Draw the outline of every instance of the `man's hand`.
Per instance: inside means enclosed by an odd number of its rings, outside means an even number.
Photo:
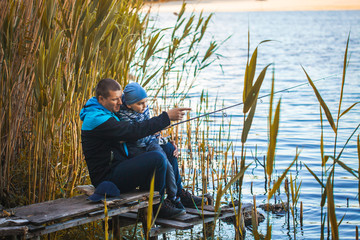
[[[192,109],[190,108],[173,108],[175,109],[171,109],[167,111],[167,113],[171,121],[177,121],[182,119],[185,114],[185,111],[189,111]]]

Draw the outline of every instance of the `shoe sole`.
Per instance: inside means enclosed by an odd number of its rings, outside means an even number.
[[[177,218],[178,217],[186,214],[186,210],[183,211],[170,217],[169,219]]]

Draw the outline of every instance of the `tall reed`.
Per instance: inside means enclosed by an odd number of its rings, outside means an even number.
[[[0,105],[1,111],[0,126],[1,148],[0,194],[1,204],[9,207],[73,195],[75,185],[89,182],[80,142],[80,131],[81,123],[78,115],[83,105],[93,94],[94,87],[98,80],[107,77],[115,78],[124,87],[131,79],[142,83],[145,87],[153,90],[152,96],[160,94],[165,97],[157,103],[160,111],[167,107],[180,104],[191,86],[182,79],[192,80],[209,64],[213,61],[211,57],[217,49],[216,43],[211,43],[206,53],[199,52],[197,46],[202,40],[211,16],[205,17],[186,16],[184,4],[172,33],[176,46],[164,40],[164,30],[150,28],[149,13],[141,13],[142,1],[127,1],[114,0],[94,1],[62,0],[54,1],[30,0],[25,2],[21,1],[1,1],[0,36],[0,64],[1,88]],[[177,86],[170,79],[180,66],[177,63],[191,60],[197,71],[190,74],[186,71],[177,80]],[[182,98],[166,99],[168,90],[180,89]],[[162,59],[162,65],[149,65],[154,59]],[[161,58],[164,48],[169,50],[167,57]],[[183,48],[187,47],[186,52],[179,52]]]
[[[336,122],[334,119],[326,103],[321,96],[318,90],[304,68],[303,69],[308,80],[315,94],[320,105],[320,111],[321,133],[320,140],[321,162],[322,168],[321,179],[305,164],[306,167],[320,185],[322,193],[321,206],[321,239],[325,239],[325,226],[327,223],[327,229],[331,231],[331,239],[339,239],[339,226],[342,221],[338,222],[335,210],[335,201],[333,192],[334,190],[336,170],[335,166],[339,166],[356,178],[360,180],[359,172],[351,168],[342,161],[340,160],[342,153],[350,139],[351,139],[358,129],[360,125],[354,126],[354,130],[338,154],[337,151],[337,143],[339,131],[338,132],[341,117],[342,117],[355,107],[360,102],[356,102],[343,111],[342,110],[342,102],[344,91],[346,71],[348,64],[348,53],[350,34],[348,35],[343,62],[343,72],[341,82],[341,88],[339,98],[338,108]],[[334,135],[333,150],[333,154],[326,154],[324,149],[323,122],[323,110]],[[327,166],[329,158],[333,160],[332,164]],[[326,211],[323,209],[326,202]],[[328,230],[328,239],[330,234]],[[360,195],[360,188],[359,193]]]

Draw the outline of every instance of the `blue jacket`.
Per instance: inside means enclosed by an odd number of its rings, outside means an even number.
[[[93,97],[87,101],[80,113],[80,118],[83,122],[81,132],[82,146],[90,176],[91,181],[94,186],[110,178],[111,170],[119,163],[127,159],[128,159],[122,144],[119,144],[119,141],[133,142],[146,136],[151,135],[161,130],[170,124],[170,120],[166,112],[164,112],[158,116],[142,122],[131,122],[121,121],[118,115],[108,110],[99,103],[95,97]]]

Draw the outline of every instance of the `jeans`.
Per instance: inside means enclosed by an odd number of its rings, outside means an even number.
[[[177,186],[177,191],[176,196],[179,196],[182,190],[182,181],[179,170],[177,158],[173,155],[175,148],[172,143],[168,142],[168,143],[164,145],[160,145],[167,156],[168,161],[172,167],[175,180],[176,188]]]
[[[167,160],[163,154],[157,151],[152,151],[141,154],[135,157],[124,161],[115,166],[111,171],[110,181],[114,182],[122,193],[133,191],[136,187],[140,186],[141,189],[148,190],[150,189],[150,183],[155,171],[155,180],[154,187],[155,191],[159,191],[160,195],[163,197],[164,193],[167,164]]]
[[[164,156],[167,160],[166,181],[166,189],[167,197],[170,199],[174,199],[176,196],[178,191],[177,182],[175,178],[173,164],[167,159],[169,159],[168,155],[173,157],[173,153],[175,149],[170,142],[169,144],[174,148],[172,150],[170,146],[168,148],[166,143],[166,145],[162,145],[160,146],[156,141],[152,141],[146,148],[146,151],[157,151],[163,154]],[[176,165],[177,167],[177,159],[175,158]],[[163,150],[165,150],[169,153],[164,153],[166,152]],[[175,160],[171,161],[174,162],[174,161]],[[181,180],[180,183],[181,185]]]

